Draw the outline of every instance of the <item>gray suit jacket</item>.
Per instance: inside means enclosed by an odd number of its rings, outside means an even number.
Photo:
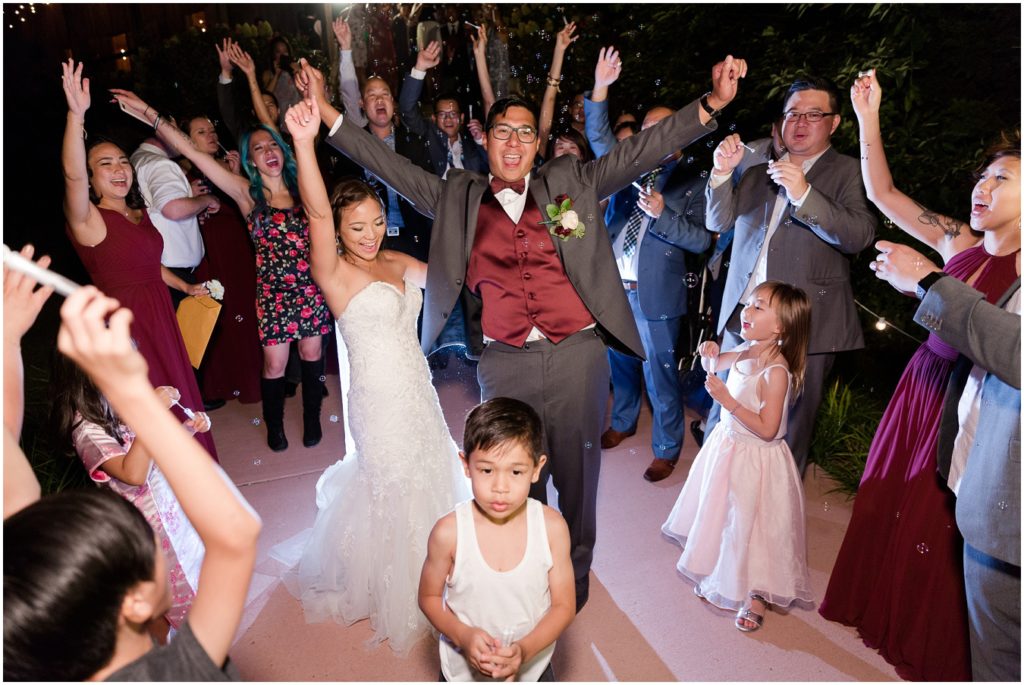
[[[877,223],[875,214],[869,209],[857,161],[830,148],[816,162],[806,176],[812,189],[799,210],[788,203],[783,212],[782,223],[770,242],[767,263],[767,278],[792,284],[804,290],[812,302],[812,315],[809,354],[863,348],[863,334],[856,312],[850,280],[850,257],[873,243]],[[732,252],[717,329],[720,335],[748,284],[766,235],[765,223],[770,219],[779,187],[768,176],[766,163],[749,167],[737,186],[728,182],[714,189],[707,185],[707,228],[716,232],[726,231],[735,224]]]
[[[948,384],[940,425],[938,460],[940,473],[948,474],[954,440],[958,431],[957,407],[972,365],[989,370],[983,381],[982,402],[975,438],[961,482],[956,507],[957,524],[967,543],[988,555],[1020,567],[1021,529],[1020,365],[1021,317],[1001,308],[1020,287],[1020,279],[1002,296],[997,306],[989,304],[980,292],[954,278],[941,278],[930,287],[915,315],[915,320],[963,353]]]
[[[568,195],[586,228],[583,238],[553,239],[568,278],[594,318],[606,342],[624,352],[642,358],[643,348],[615,263],[599,205],[599,201],[631,183],[641,172],[654,168],[667,153],[685,146],[716,128],[714,122],[701,126],[695,101],[672,116],[620,144],[607,156],[585,164],[569,155],[548,162],[532,173],[528,190],[541,210],[559,195]],[[372,136],[345,120],[328,142],[384,180],[423,213],[434,218],[421,337],[424,353],[438,336],[460,295],[465,309],[469,355],[479,355],[483,348],[480,320],[481,300],[465,287],[465,277],[474,240],[480,202],[489,185],[486,174],[452,168],[446,181],[417,167],[382,146]]]

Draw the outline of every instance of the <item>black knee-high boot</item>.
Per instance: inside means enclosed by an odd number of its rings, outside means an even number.
[[[287,449],[288,443],[285,435],[283,423],[286,381],[284,377],[271,379],[261,378],[261,386],[263,415],[267,430],[267,443],[272,451],[279,452]]]
[[[320,420],[320,413],[323,396],[325,363],[322,357],[315,361],[301,361],[302,382],[303,420],[303,443],[305,447],[311,447],[316,445],[322,440],[322,430]]]

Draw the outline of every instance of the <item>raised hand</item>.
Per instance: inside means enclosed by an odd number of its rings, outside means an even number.
[[[482,22],[475,35],[470,32],[470,37],[472,44],[473,53],[478,63],[486,62],[487,30],[487,24]]]
[[[576,22],[568,22],[563,29],[556,34],[556,40],[555,49],[560,50],[564,52],[569,46],[579,38],[579,36],[573,36],[576,26]]]
[[[298,143],[315,138],[320,126],[320,114],[315,99],[308,98],[290,107],[286,113],[285,122],[294,142]]]
[[[808,186],[802,166],[793,162],[778,160],[780,161],[769,161],[767,172],[774,182],[786,189],[788,199],[792,202],[802,197],[807,190]]]
[[[341,50],[351,50],[352,42],[352,36],[350,27],[348,23],[343,17],[339,16],[333,21],[332,26],[336,39],[338,42]]]
[[[599,56],[595,70],[595,79],[594,88],[606,88],[615,82],[619,77],[621,73],[622,63],[618,52],[611,46],[600,50]]]
[[[867,72],[862,72],[854,82],[851,88],[851,102],[856,115],[860,120],[867,115],[877,116],[881,100],[881,89],[876,77],[875,68]]]
[[[37,282],[32,277],[15,270],[10,270],[5,267],[3,271],[3,335],[5,342],[17,345],[22,337],[33,325],[43,305],[52,293],[54,288],[48,286],[35,289]],[[30,244],[24,246],[20,251],[21,256],[31,260],[35,248]],[[50,257],[45,255],[35,262],[39,267],[46,268],[51,264]]]
[[[67,100],[69,111],[76,117],[83,120],[86,112],[91,104],[90,86],[88,78],[82,79],[83,63],[79,62],[76,66],[72,58],[66,62],[62,62],[62,86]]]
[[[480,144],[484,137],[484,129],[483,125],[479,120],[474,118],[469,120],[467,124],[467,128],[475,141]]]
[[[735,98],[738,88],[738,80],[745,77],[747,73],[747,65],[744,59],[733,58],[730,54],[723,61],[716,64],[712,70],[712,92],[708,98],[710,106],[716,109],[722,109]]]
[[[229,56],[230,48],[233,42],[230,38],[225,38],[219,47],[215,42],[215,48],[217,52],[219,64],[221,69],[221,74],[226,78],[230,78],[233,68]]]
[[[312,97],[318,104],[327,102],[326,90],[325,89],[326,84],[322,72],[311,65],[305,58],[300,59],[301,75],[296,73],[296,81],[301,80],[305,85],[301,90],[307,98]]]
[[[123,107],[135,114],[139,118],[147,122],[152,123],[149,117],[151,114],[154,122],[158,114],[132,91],[113,88],[108,90],[113,95],[113,100]]]
[[[731,174],[743,158],[744,150],[739,134],[731,134],[723,139],[716,148],[713,154],[713,162],[714,170],[717,174],[722,175]]]
[[[246,52],[236,43],[231,43],[228,54],[230,61],[237,66],[245,73],[247,77],[255,77],[255,64],[251,56]],[[275,61],[275,70],[278,70],[278,68]]]
[[[418,53],[416,63],[416,68],[422,71],[426,71],[440,64],[441,43],[437,41],[431,41],[423,50]]]

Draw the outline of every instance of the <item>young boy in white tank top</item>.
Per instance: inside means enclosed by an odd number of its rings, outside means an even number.
[[[528,497],[531,484],[537,481],[547,457],[542,454],[541,421],[533,409],[521,401],[496,397],[475,407],[467,416],[461,460],[472,485],[473,499],[462,503],[438,521],[431,532],[419,589],[419,606],[440,634],[441,680],[454,681],[494,680],[555,681],[550,662],[556,640],[575,617],[575,588],[567,525],[559,512]]]

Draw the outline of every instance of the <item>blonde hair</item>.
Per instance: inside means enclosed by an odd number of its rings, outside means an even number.
[[[799,395],[803,388],[806,359],[810,336],[811,308],[810,300],[802,289],[779,281],[765,281],[756,287],[754,292],[767,291],[769,304],[775,312],[780,330],[777,341],[778,351],[787,361],[792,380],[791,385],[794,395]]]

